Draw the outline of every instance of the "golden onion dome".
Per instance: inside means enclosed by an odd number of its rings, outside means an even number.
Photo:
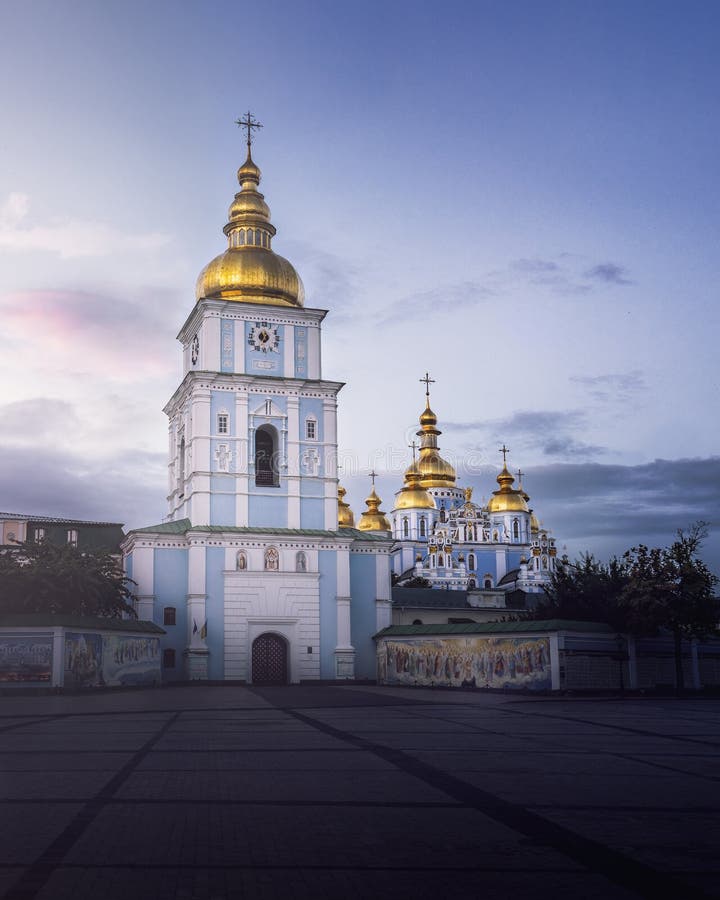
[[[435,509],[435,503],[432,497],[421,485],[421,474],[416,463],[414,461],[405,472],[405,484],[403,488],[397,492],[394,509],[396,510],[415,509]]]
[[[497,477],[497,481],[500,485],[500,489],[494,492],[489,501],[487,508],[489,513],[506,512],[527,512],[528,508],[523,495],[523,491],[513,489],[514,478],[504,463],[503,469]]]
[[[277,231],[270,221],[270,210],[262,195],[257,189],[261,176],[260,170],[252,159],[249,145],[247,159],[238,171],[240,190],[235,196],[229,210],[229,219],[223,230],[228,238],[228,249],[209,263],[199,275],[196,286],[196,299],[217,299],[284,306],[302,306],[304,302],[304,290],[301,279],[291,263],[272,250],[272,239]]]
[[[532,510],[530,510],[531,515],[530,522],[531,532],[537,533],[540,529],[540,525],[539,521],[536,516]]]
[[[419,459],[417,465],[421,477],[420,484],[422,488],[454,486],[456,479],[456,472],[452,465],[440,456],[437,445],[437,436],[442,433],[437,428],[437,417],[430,407],[429,402],[429,395],[426,399],[426,407],[420,417],[421,430],[417,434],[420,439]]]
[[[354,528],[354,516],[349,504],[344,499],[347,490],[338,484],[338,524],[339,528]]]
[[[391,527],[389,522],[385,515],[379,508],[382,501],[376,493],[373,486],[371,493],[366,499],[367,510],[362,514],[357,526],[358,530],[365,531],[391,531]]]

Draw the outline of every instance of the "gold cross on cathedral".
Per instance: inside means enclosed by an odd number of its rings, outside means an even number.
[[[375,485],[375,478],[377,477],[377,473],[373,469],[369,474],[369,478],[371,476],[373,489],[374,489]]]
[[[503,455],[504,464],[506,464],[506,457],[509,452],[509,449],[503,443],[503,445],[498,452],[501,452]]]
[[[522,476],[526,474],[527,473],[523,473],[519,468],[517,471],[518,482],[521,483],[522,479]]]
[[[413,440],[411,444],[407,446],[412,449],[413,457],[413,463],[417,462],[416,461],[416,457],[417,443]]]
[[[418,380],[422,383],[425,383],[426,387],[426,395],[429,399],[429,385],[432,383],[436,383],[434,379],[430,378],[429,373],[426,372],[425,377]]]
[[[249,150],[252,143],[252,129],[259,129],[263,127],[261,123],[248,111],[243,118],[240,118],[234,122],[239,126],[246,129],[247,135],[247,145]]]

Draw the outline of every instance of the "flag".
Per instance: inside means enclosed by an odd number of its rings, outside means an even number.
[[[197,633],[198,630],[196,621],[194,619],[193,621],[193,635]]]
[[[204,641],[207,637],[207,620],[206,620],[200,632],[200,636]]]

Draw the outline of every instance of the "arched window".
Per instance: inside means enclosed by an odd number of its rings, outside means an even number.
[[[409,535],[409,522],[407,518],[408,517],[404,517],[402,522],[403,532],[403,537],[407,538]]]
[[[471,571],[475,569],[475,556],[472,552],[468,556],[468,567]]]
[[[476,586],[476,581],[472,578],[471,577],[468,581],[467,587],[468,591],[475,590]]]
[[[421,625],[423,624],[422,620],[418,619],[414,619],[412,624],[415,625]]]
[[[438,567],[444,567],[444,557],[441,553],[438,556]]]
[[[548,562],[547,557],[543,556],[542,559],[542,565],[543,569],[547,569],[548,567]]]
[[[277,445],[277,431],[272,425],[264,425],[257,429],[255,437],[255,482],[257,486],[277,486],[279,482]]]
[[[517,518],[515,518],[512,525],[513,531],[513,538],[518,541],[519,538],[519,522]]]
[[[492,534],[492,540],[495,542],[499,541],[498,540],[498,531],[496,530],[494,530]]]
[[[265,551],[264,566],[265,570],[270,571],[279,571],[279,554],[276,548],[270,547]]]
[[[440,510],[439,518],[441,523],[445,523],[446,521],[446,511],[444,507],[444,505]]]
[[[172,626],[176,625],[176,607],[165,607],[163,611],[163,624],[168,626]]]
[[[245,551],[239,550],[236,555],[236,570],[241,571],[247,569],[247,557]]]
[[[246,242],[246,236],[244,228],[243,230],[240,230],[239,235],[239,242],[240,246],[244,246]]]
[[[488,590],[492,589],[493,585],[492,584],[492,579],[489,577],[485,577],[484,582],[484,588]]]
[[[307,572],[307,559],[306,555],[303,551],[299,551],[296,555],[296,572]]]
[[[419,533],[420,537],[426,537],[426,519],[421,516],[419,524]]]

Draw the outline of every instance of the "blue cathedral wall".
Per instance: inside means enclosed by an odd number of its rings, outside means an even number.
[[[337,557],[335,552],[331,550],[319,550],[318,560],[320,579],[320,677],[330,679],[335,677],[335,665],[334,652],[337,636],[337,608],[336,604],[337,590]]]
[[[224,578],[225,552],[223,547],[208,547],[206,551],[206,605],[207,635],[206,642],[209,650],[208,671],[208,679],[213,680],[222,680],[224,676]]]
[[[324,529],[324,501],[321,499],[302,497],[300,502],[301,524],[301,528],[312,529]]]
[[[154,550],[153,592],[155,596],[154,607],[154,621],[160,624],[167,633],[160,638],[161,651],[170,648],[175,649],[175,669],[163,669],[163,681],[183,680],[186,676],[184,665],[184,651],[186,646],[187,622],[188,551],[184,549],[160,548]],[[176,610],[176,626],[163,625],[163,611],[165,606],[173,606]]]
[[[259,494],[251,492],[249,496],[248,512],[250,526],[267,527],[288,527],[288,506],[287,497],[284,493],[280,496],[273,496],[266,494]]]
[[[352,642],[356,652],[355,659],[355,678],[376,678],[376,651],[372,635],[376,633],[376,564],[377,556],[373,554],[350,553],[351,598],[351,626]]]

